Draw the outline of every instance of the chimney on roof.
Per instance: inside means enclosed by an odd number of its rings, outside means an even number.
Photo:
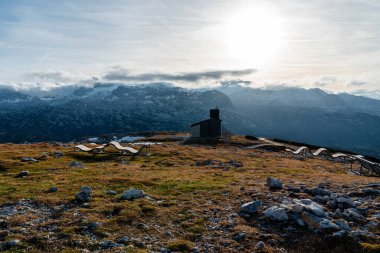
[[[210,118],[213,119],[218,119],[219,121],[219,109],[217,108],[213,109],[211,109],[210,112]]]

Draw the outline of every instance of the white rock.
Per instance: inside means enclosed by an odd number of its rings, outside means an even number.
[[[275,206],[272,206],[264,211],[264,215],[274,220],[281,221],[285,221],[289,219],[287,214],[284,208]]]

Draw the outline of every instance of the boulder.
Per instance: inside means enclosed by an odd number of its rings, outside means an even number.
[[[236,233],[232,238],[234,240],[238,242],[239,242],[245,239],[247,236],[245,233],[241,232],[240,233]]]
[[[345,230],[341,230],[337,232],[335,232],[332,236],[335,238],[340,238],[347,237],[349,234],[349,232]]]
[[[241,204],[240,211],[244,213],[251,214],[257,213],[261,206],[262,206],[262,202],[260,200],[256,200],[258,201],[249,202],[242,205]]]
[[[40,161],[32,157],[24,157],[20,159],[22,160],[20,161],[25,162],[38,162]]]
[[[272,189],[282,189],[282,181],[279,179],[271,177],[268,177],[267,180],[267,186]]]
[[[274,206],[272,206],[264,211],[264,215],[269,218],[273,220],[282,221],[287,221],[289,218],[286,212],[285,208]]]
[[[133,189],[129,189],[122,194],[120,198],[122,200],[135,200],[133,199],[141,198],[145,196],[145,194],[143,190]]]
[[[82,188],[81,186],[80,192],[75,196],[76,200],[80,201],[81,202],[88,202],[92,197],[92,189],[89,187],[83,186]]]

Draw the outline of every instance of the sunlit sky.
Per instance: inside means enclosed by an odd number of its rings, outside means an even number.
[[[74,83],[88,84],[95,80],[133,82],[162,81],[174,82],[186,87],[197,87],[215,84],[224,80],[244,80],[252,82],[252,86],[293,85],[308,88],[316,87],[337,92],[363,90],[380,90],[380,1],[376,0],[219,0],[208,1],[200,0],[68,0],[62,1],[40,0],[0,0],[0,82],[20,87],[62,85]]]

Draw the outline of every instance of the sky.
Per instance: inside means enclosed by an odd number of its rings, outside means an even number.
[[[319,88],[335,92],[368,93],[380,92],[380,0],[215,0],[211,1],[197,0],[66,0],[62,1],[40,0],[0,0],[0,83],[23,89],[34,87],[44,89],[76,83],[90,85],[96,81],[111,82],[133,82],[168,81],[184,87],[195,88],[214,85],[229,80],[251,85],[255,87],[296,86],[307,88]]]

